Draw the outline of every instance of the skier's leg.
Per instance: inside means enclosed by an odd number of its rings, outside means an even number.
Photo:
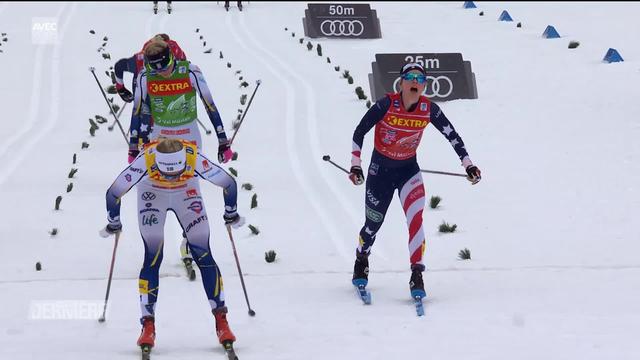
[[[398,187],[399,191],[398,195],[406,216],[409,233],[409,240],[408,245],[409,249],[411,269],[414,270],[424,271],[423,255],[425,250],[425,237],[422,224],[424,220],[422,216],[425,204],[425,191],[421,173],[417,164],[406,169],[406,173]]]
[[[188,189],[189,194],[183,193],[183,199],[179,199],[174,204],[174,208],[176,215],[184,230],[186,235],[191,255],[200,269],[203,285],[211,306],[212,310],[220,307],[224,307],[224,294],[221,274],[213,258],[209,243],[210,231],[207,215],[201,195],[198,183],[194,182],[189,184]]]
[[[146,316],[154,316],[155,305],[157,301],[159,284],[159,270],[163,256],[163,244],[164,226],[168,201],[167,194],[146,185],[142,184],[138,186],[138,217],[139,227],[143,241],[145,250],[143,265],[140,272],[139,281],[140,302],[142,318]]]
[[[384,220],[385,215],[393,196],[394,191],[393,180],[393,169],[383,168],[372,162],[369,168],[369,173],[366,182],[365,207],[365,223],[359,234],[359,244],[357,250],[357,254],[369,254],[372,246],[376,238],[376,234],[380,228]]]
[[[221,344],[233,343],[236,339],[230,328],[226,317],[227,309],[225,305],[223,282],[220,271],[213,257],[209,243],[210,231],[207,214],[201,197],[198,182],[193,182],[188,188],[191,194],[187,194],[185,198],[179,200],[175,206],[176,214],[185,232],[192,255],[201,272],[202,283],[216,321],[216,333]]]

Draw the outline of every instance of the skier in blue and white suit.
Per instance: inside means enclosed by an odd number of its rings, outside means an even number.
[[[159,285],[159,268],[163,258],[164,224],[168,211],[174,212],[187,238],[189,247],[194,259],[200,270],[205,290],[218,324],[218,320],[226,311],[221,275],[212,254],[209,244],[210,231],[208,219],[200,189],[198,177],[223,188],[225,211],[223,216],[225,223],[235,228],[242,226],[245,220],[236,212],[237,188],[235,180],[224,170],[199,153],[195,143],[174,139],[164,139],[150,143],[145,149],[117,178],[107,191],[106,200],[108,215],[108,224],[100,233],[105,236],[121,231],[120,212],[120,200],[132,187],[137,185],[138,193],[138,222],[145,249],[144,263],[140,272],[139,285],[141,310],[142,314],[141,323],[154,318]],[[235,341],[233,334],[228,331],[225,341]],[[221,344],[223,340],[219,333]]]

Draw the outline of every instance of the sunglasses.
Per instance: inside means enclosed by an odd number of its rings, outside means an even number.
[[[419,83],[417,84],[425,84],[427,79],[425,75],[416,73],[408,73],[403,75],[400,77],[404,80],[411,81],[415,80]]]
[[[173,64],[174,63],[174,59],[173,55],[170,54],[168,58],[166,58],[153,62],[153,64],[147,62],[146,66],[147,66],[148,70],[153,70],[157,72],[164,72],[170,68]]]

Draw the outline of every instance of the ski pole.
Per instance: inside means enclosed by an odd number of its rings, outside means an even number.
[[[446,172],[440,171],[426,170],[422,169],[419,171],[426,173],[439,174],[443,175],[458,176],[467,178],[469,176],[465,174]]]
[[[104,303],[104,307],[102,316],[98,320],[100,323],[105,322],[106,318],[106,312],[110,291],[115,260],[117,247],[121,231],[116,232],[112,257],[109,274],[107,287],[105,299]]]
[[[261,80],[257,80],[256,83],[257,84],[249,101],[246,108],[234,133],[228,145],[231,146],[236,136],[245,117],[248,111],[254,97],[261,83]]]
[[[238,270],[244,294],[248,309],[248,314],[251,316],[255,316],[255,311],[251,309],[251,306],[250,306],[245,284],[243,279],[243,275],[241,270],[239,261],[237,253],[232,234],[231,227],[230,225],[226,225],[226,226],[228,233],[232,246],[234,255]]]
[[[118,112],[118,118],[120,117],[128,103],[126,101],[123,106],[122,106]],[[111,132],[116,124],[115,119],[114,122],[110,125],[108,126],[108,130]]]
[[[342,167],[338,165],[331,160],[329,155],[324,155],[322,159],[331,163],[331,164],[345,172],[345,173],[349,174],[351,173]]]
[[[199,118],[196,118],[196,119],[198,123],[205,131],[207,135],[210,135],[211,134],[211,130],[207,129],[205,125],[203,124]]]
[[[114,117],[116,122],[118,125],[120,129],[124,139],[128,146],[128,141],[124,130],[119,121],[116,113],[113,109],[110,102],[108,100],[103,88],[98,79],[95,73],[95,68],[93,67],[88,68],[93,75],[109,108],[111,113]]]

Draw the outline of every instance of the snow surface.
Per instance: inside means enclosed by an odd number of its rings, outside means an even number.
[[[135,343],[139,332],[137,278],[143,250],[135,219],[134,196],[123,198],[123,233],[119,246],[106,324],[91,320],[35,320],[33,307],[58,301],[87,301],[101,306],[114,242],[96,236],[105,223],[104,192],[126,163],[126,147],[118,131],[107,132],[105,124],[90,138],[88,119],[99,113],[112,121],[88,68],[93,65],[104,87],[110,80],[103,74],[117,59],[132,55],[152,34],[168,32],[205,73],[229,135],[241,94],[249,94],[258,79],[263,81],[234,145],[240,159],[228,165],[239,171],[239,183],[251,182],[256,189],[239,193],[239,211],[262,232],[254,237],[246,227],[234,234],[255,318],[248,317],[233,254],[221,217],[222,200],[219,188],[203,184],[212,230],[212,247],[224,277],[230,323],[238,339],[236,346],[240,359],[379,359],[419,357],[434,359],[639,359],[640,353],[635,343],[640,332],[640,234],[636,212],[640,205],[640,108],[638,84],[640,79],[640,3],[477,3],[478,9],[464,10],[461,3],[371,3],[381,20],[382,40],[322,40],[323,58],[299,44],[305,3],[248,3],[241,14],[233,5],[227,14],[221,4],[174,2],[174,13],[153,15],[150,3],[0,3],[0,31],[8,34],[0,49],[3,125],[0,131],[0,195],[4,202],[0,226],[0,359],[132,359],[139,355]],[[461,52],[475,73],[480,99],[451,101],[441,106],[462,136],[474,161],[483,171],[483,182],[473,187],[462,179],[425,174],[427,194],[443,197],[441,208],[424,210],[427,243],[425,283],[428,295],[425,318],[416,317],[410,299],[406,225],[399,203],[394,199],[373,250],[370,281],[374,305],[362,306],[350,284],[354,250],[363,217],[364,188],[351,186],[345,175],[320,159],[325,153],[344,166],[349,164],[352,132],[367,107],[355,97],[354,87],[360,85],[369,93],[367,77],[376,52]],[[168,220],[157,320],[157,342],[153,359],[224,359],[200,282],[189,282],[180,263],[178,247],[181,232],[176,221]],[[461,172],[456,154],[439,133],[429,127],[418,153],[422,168]],[[32,18],[57,18],[58,45],[32,44]],[[608,65],[601,61],[609,46],[618,49],[626,62]],[[548,41],[540,36],[547,25],[554,25],[563,38]],[[440,235],[437,229],[442,220],[459,225],[455,234]],[[349,69],[356,83],[348,85],[333,68]],[[204,153],[215,156],[216,139],[204,137]],[[96,51],[107,35],[111,62]],[[264,252],[273,248],[279,256],[274,264],[264,262]],[[469,247],[473,260],[458,261],[457,252]],[[496,21],[505,8],[515,20],[512,24]],[[362,155],[368,165],[372,137],[369,133]],[[258,193],[259,208],[249,210],[252,193]],[[236,69],[252,86],[241,90]],[[63,195],[61,211],[52,210],[57,195]],[[581,41],[578,49],[567,50],[569,40]],[[79,169],[73,180],[66,177],[73,166]],[[90,142],[90,149],[80,150],[82,141]],[[42,262],[43,271],[35,272],[35,262]],[[57,236],[47,235],[53,227],[60,229]],[[71,193],[65,193],[68,182],[75,184]],[[129,107],[122,120],[128,125]],[[70,164],[75,152],[79,163]]]

